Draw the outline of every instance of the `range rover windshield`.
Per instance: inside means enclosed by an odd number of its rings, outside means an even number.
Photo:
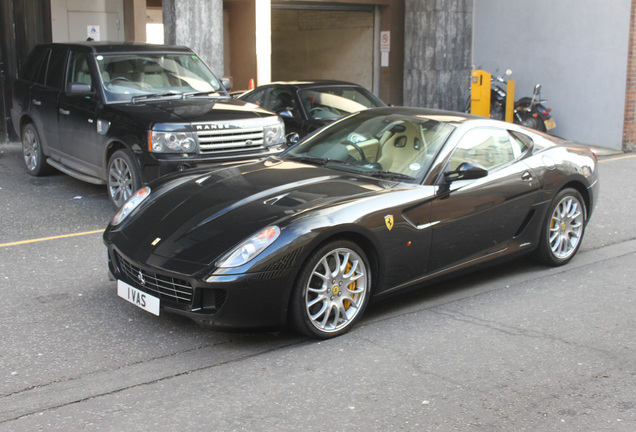
[[[144,54],[124,54],[100,55],[96,56],[101,81],[107,102],[129,102],[138,99],[161,97],[196,95],[228,96],[220,82],[204,63],[195,54],[142,53]]]

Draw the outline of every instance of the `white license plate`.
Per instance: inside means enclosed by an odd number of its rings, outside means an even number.
[[[546,129],[546,130],[550,130],[556,127],[555,119],[551,118],[550,119],[546,119],[544,122]]]
[[[143,292],[120,280],[117,280],[117,292],[118,296],[146,311],[158,316],[160,308],[160,299],[147,293]]]

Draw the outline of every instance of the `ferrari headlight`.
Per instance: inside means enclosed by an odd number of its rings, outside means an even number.
[[[111,223],[114,227],[119,224],[136,208],[149,196],[151,191],[149,187],[146,186],[136,191],[128,200],[119,210],[115,215]]]
[[[276,240],[280,234],[280,228],[277,226],[272,226],[262,230],[258,233],[242,242],[232,250],[216,262],[216,267],[225,268],[237,267],[251,261]]]
[[[194,134],[191,132],[174,132],[148,131],[148,145],[149,151],[159,153],[192,153],[196,152],[197,144]]]
[[[281,145],[285,143],[285,128],[283,120],[279,117],[276,117],[276,123],[272,125],[264,127],[264,146],[270,146]]]

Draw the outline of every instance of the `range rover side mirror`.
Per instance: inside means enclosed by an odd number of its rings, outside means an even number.
[[[94,94],[92,90],[90,85],[82,83],[75,82],[71,82],[66,84],[66,96],[86,96]]]
[[[231,80],[228,78],[224,78],[221,78],[221,83],[225,90],[229,92],[230,90],[231,92]]]

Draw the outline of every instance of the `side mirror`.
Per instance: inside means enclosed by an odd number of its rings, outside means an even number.
[[[534,88],[534,95],[538,95],[540,92],[541,88],[541,84],[536,84],[536,86]]]
[[[90,85],[82,83],[75,82],[71,82],[66,84],[66,96],[86,96],[94,94],[92,90]]]
[[[225,90],[229,92],[231,89],[231,80],[228,78],[224,78],[226,77],[222,78],[221,79],[221,83]]]
[[[278,111],[277,113],[281,118],[286,119],[292,119],[293,117],[293,115],[291,111],[287,108],[286,108]]]
[[[488,170],[481,165],[468,162],[464,162],[459,165],[457,169],[453,171],[445,172],[444,174],[449,182],[460,180],[467,180],[483,178],[488,175]]]
[[[286,135],[286,138],[287,146],[290,147],[294,145],[298,142],[300,141],[300,137],[298,133],[294,132],[290,133],[291,134]]]

